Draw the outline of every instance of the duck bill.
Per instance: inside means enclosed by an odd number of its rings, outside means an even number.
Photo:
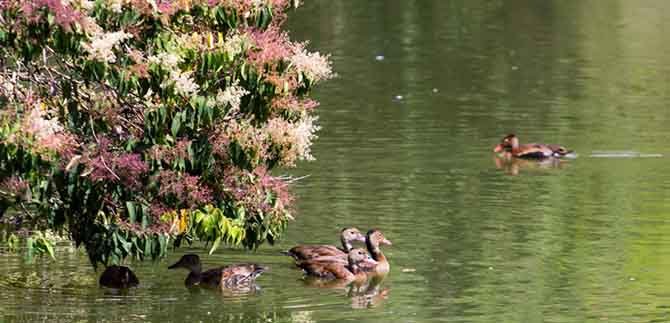
[[[371,268],[375,267],[378,263],[378,262],[371,258],[367,258],[361,262],[362,267],[367,268]]]
[[[355,240],[353,241],[364,242],[366,241],[366,237],[365,236],[361,234],[362,235],[357,236]]]
[[[503,151],[503,145],[501,144],[499,144],[495,146],[493,151],[496,153],[499,153]]]
[[[168,267],[168,269],[172,269],[179,268],[180,266],[180,262],[178,262]]]
[[[392,245],[391,241],[385,238],[385,239],[381,241],[381,244],[385,245],[390,246]]]

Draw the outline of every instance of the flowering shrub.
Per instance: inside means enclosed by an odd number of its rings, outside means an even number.
[[[308,52],[304,43],[293,42],[280,29],[286,10],[298,3],[291,0],[0,0],[0,218],[9,213],[19,227],[60,232],[86,248],[92,263],[115,263],[127,257],[161,257],[172,240],[175,244],[196,239],[212,242],[212,252],[222,242],[254,248],[266,241],[273,243],[287,226],[292,199],[285,181],[269,172],[277,166],[294,167],[299,160],[313,160],[310,149],[318,128],[313,111],[318,104],[307,96],[314,85],[333,76],[327,56]]]

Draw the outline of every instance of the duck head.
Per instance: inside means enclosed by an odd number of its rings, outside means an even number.
[[[201,272],[201,263],[198,255],[192,254],[187,254],[182,256],[180,260],[176,263],[168,267],[168,269],[180,268],[184,268],[188,269],[192,272],[199,273]]]
[[[504,137],[501,141],[502,142],[494,147],[494,152],[499,153],[504,151],[508,151],[512,149],[520,147],[519,146],[519,141],[515,134],[508,134],[508,135]]]
[[[341,234],[341,240],[342,244],[347,250],[351,250],[352,246],[351,243],[355,241],[364,242],[366,238],[365,237],[357,228],[353,227],[350,227],[342,229]]]
[[[377,263],[367,252],[367,251],[361,248],[354,248],[349,252],[348,257],[349,264],[351,268],[365,267],[367,268],[374,267]]]
[[[382,233],[382,232],[376,229],[371,229],[373,230],[369,230],[366,236],[366,242],[367,242],[373,245],[371,246],[388,245],[392,245],[391,241],[386,238],[385,237]]]

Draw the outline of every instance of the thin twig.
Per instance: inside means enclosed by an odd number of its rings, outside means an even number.
[[[308,174],[300,177],[295,178],[290,176],[281,177],[287,184],[290,184],[309,177],[312,175],[310,174]]]

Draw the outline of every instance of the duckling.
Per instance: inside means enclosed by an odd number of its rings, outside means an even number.
[[[284,254],[291,256],[297,261],[302,261],[322,257],[331,257],[336,260],[339,260],[346,265],[347,259],[347,255],[353,247],[352,244],[353,241],[358,241],[362,242],[365,241],[365,236],[355,227],[343,228],[340,235],[342,245],[342,249],[332,245],[299,245],[292,248]]]
[[[379,245],[392,245],[391,241],[386,238],[382,233],[382,232],[376,229],[372,229],[367,232],[366,237],[366,246],[372,257],[377,263],[374,267],[366,266],[364,268],[365,271],[372,272],[380,274],[384,274],[390,272],[390,265],[387,259],[382,252]]]
[[[500,144],[496,145],[494,148],[494,152],[498,153],[505,152],[510,152],[513,157],[522,158],[540,159],[554,157],[564,157],[574,155],[573,151],[569,150],[562,146],[553,144],[537,144],[533,143],[520,145],[519,140],[514,134],[509,134],[502,139]]]
[[[347,265],[337,262],[330,261],[308,260],[298,262],[298,266],[303,269],[306,274],[309,275],[327,279],[332,279],[348,281],[348,282],[353,281],[365,280],[367,277],[365,272],[361,270],[361,266],[373,266],[377,263],[363,248],[354,248],[348,254],[348,263]]]
[[[123,289],[137,286],[139,283],[139,281],[135,274],[128,267],[122,266],[113,265],[107,267],[102,274],[99,279],[99,285],[110,288]]]
[[[236,264],[215,268],[202,272],[201,264],[199,256],[192,254],[186,254],[176,263],[168,267],[168,269],[181,268],[185,268],[190,271],[185,281],[186,287],[200,286],[204,286],[224,288],[232,288],[254,282],[257,277],[268,269],[267,268],[256,264]]]

